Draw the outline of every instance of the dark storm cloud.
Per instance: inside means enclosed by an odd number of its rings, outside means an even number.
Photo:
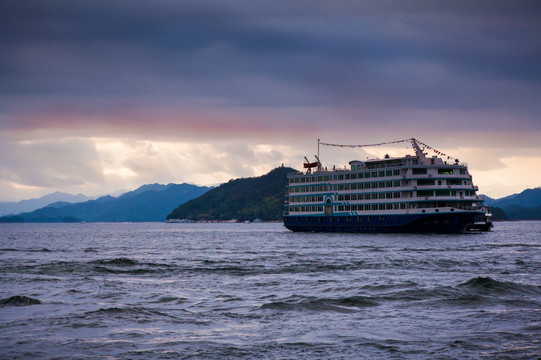
[[[221,1],[14,1],[2,3],[0,14],[0,45],[3,55],[0,60],[2,108],[9,123],[21,109],[77,108],[86,113],[98,107],[103,111],[118,104],[136,104],[140,106],[235,106],[308,107],[331,106],[356,108],[467,109],[502,107],[522,109],[521,121],[529,125],[535,124],[535,113],[539,111],[541,45],[540,6],[535,1],[370,1],[307,2]]]

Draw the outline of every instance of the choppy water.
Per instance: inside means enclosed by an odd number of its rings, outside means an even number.
[[[496,223],[495,232],[470,235],[420,235],[291,233],[278,224],[0,224],[0,358],[181,358],[212,359],[409,358],[535,359],[541,356],[541,222]]]

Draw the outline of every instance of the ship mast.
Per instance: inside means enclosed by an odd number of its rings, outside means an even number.
[[[318,163],[318,171],[321,171],[321,163],[319,159],[320,151],[319,152],[320,148],[320,140],[318,137],[318,149],[316,158]]]
[[[415,152],[418,157],[421,164],[427,164],[427,159],[424,153],[420,148],[415,138],[411,138],[410,140],[414,149]]]

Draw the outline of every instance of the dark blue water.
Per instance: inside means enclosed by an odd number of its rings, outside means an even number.
[[[541,222],[497,223],[493,232],[468,235],[332,234],[292,233],[279,224],[0,224],[0,358],[91,358],[300,359],[394,358],[443,359],[534,359],[541,356]]]

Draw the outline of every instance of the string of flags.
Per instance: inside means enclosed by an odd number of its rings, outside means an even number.
[[[320,145],[336,147],[349,148],[369,147],[385,145],[390,144],[402,143],[403,142],[411,141],[411,139],[402,139],[404,140],[399,140],[388,142],[377,143],[373,144],[355,145],[347,145],[337,144],[325,143],[321,142],[319,143]]]
[[[445,157],[449,160],[456,160],[456,159],[426,144],[416,139],[415,139],[417,143],[425,147],[425,149],[428,149],[440,156]]]
[[[319,142],[319,145],[335,147],[346,148],[355,148],[370,147],[407,142],[411,142],[414,150],[417,156],[419,156],[415,147],[413,144],[414,141],[423,146],[425,146],[423,150],[428,149],[440,156],[445,157],[449,160],[456,160],[454,158],[414,138],[409,139],[395,140],[396,141],[385,142],[370,144],[356,144],[352,145],[340,144],[329,143]]]

